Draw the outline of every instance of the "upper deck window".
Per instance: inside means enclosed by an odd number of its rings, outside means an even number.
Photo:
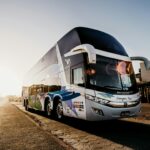
[[[93,46],[97,49],[103,50],[109,52],[125,56],[128,56],[123,46],[112,36],[106,33],[100,31],[89,29],[84,29],[84,30],[81,28],[78,29],[80,38],[82,44],[87,44],[87,43],[92,45]]]

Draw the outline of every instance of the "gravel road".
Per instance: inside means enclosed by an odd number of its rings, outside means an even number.
[[[10,149],[9,145],[16,146],[10,141],[16,141],[15,138],[18,139],[19,135],[20,136],[25,138],[19,138],[19,145],[18,150],[22,147],[27,150],[29,146],[34,149],[49,149],[55,149],[54,145],[56,146],[55,142],[50,138],[45,137],[49,137],[46,133],[52,134],[52,135],[63,143],[66,143],[67,147],[69,144],[73,149],[82,150],[149,150],[150,148],[150,104],[143,104],[142,111],[141,115],[137,118],[133,118],[125,119],[110,121],[94,122],[90,122],[82,120],[70,118],[65,117],[63,121],[58,121],[45,117],[44,114],[38,111],[34,111],[32,110],[28,112],[24,110],[24,107],[19,103],[13,103],[13,105],[10,104],[6,106],[4,112],[4,108],[0,108],[0,118],[2,115],[2,122],[5,124],[3,125],[0,124],[0,128],[2,126],[3,131],[0,135],[2,135],[3,139],[4,140],[0,140],[0,149],[1,145],[5,148]],[[24,127],[20,127],[19,123],[10,123],[13,117],[16,122],[22,122],[23,126]],[[36,127],[30,120],[32,120],[36,125],[41,128]],[[18,115],[21,115],[23,119],[19,119]],[[31,128],[29,128],[33,125],[35,129]],[[17,130],[22,130],[19,134]],[[33,140],[28,140],[30,136]],[[42,141],[46,142],[42,146]],[[58,145],[58,149],[63,148]],[[4,126],[8,126],[7,130]],[[31,134],[27,134],[28,131]],[[50,140],[44,140],[48,138]],[[4,113],[6,114],[1,114],[1,112]],[[7,148],[5,146],[8,144]],[[17,136],[15,135],[17,132]]]
[[[73,149],[71,148],[70,148],[59,140],[54,137],[41,129],[41,128],[35,125],[32,120],[27,117],[23,112],[19,111],[16,107],[9,103],[3,103],[1,101],[0,108],[0,150],[56,150]]]

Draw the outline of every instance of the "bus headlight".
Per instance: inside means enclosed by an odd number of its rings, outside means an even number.
[[[88,95],[88,94],[84,97],[89,100],[94,101],[103,105],[105,105],[109,103],[111,101],[109,101],[105,99],[100,98],[90,95]]]
[[[108,104],[110,101],[105,99],[99,98],[97,96],[96,101],[97,102],[104,105]]]
[[[86,94],[85,97],[86,99],[90,100],[95,101],[95,96],[90,95]]]

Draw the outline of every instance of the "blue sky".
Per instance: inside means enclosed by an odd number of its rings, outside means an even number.
[[[26,72],[57,42],[63,35],[71,29],[77,26],[84,26],[97,29],[108,33],[114,36],[121,42],[128,52],[129,56],[138,56],[136,55],[144,56],[150,59],[150,44],[149,46],[150,38],[150,18],[150,0],[142,0],[96,0],[93,1],[89,0],[46,0],[0,0],[0,67],[5,70],[9,69],[18,80],[19,81],[18,85],[20,85]],[[6,73],[2,71],[4,74]]]

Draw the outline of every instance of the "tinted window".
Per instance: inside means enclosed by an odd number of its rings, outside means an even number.
[[[97,55],[97,60],[96,64],[93,64],[89,65],[89,67],[86,71],[87,76],[88,74],[89,84],[95,86],[98,90],[100,87],[102,88],[114,90],[119,91],[132,91],[136,90],[136,82],[135,80],[133,68],[131,62],[121,61],[122,60],[113,59]]]
[[[78,31],[80,38],[82,44],[87,44],[87,43],[92,45],[97,49],[103,50],[106,51],[113,53],[119,54],[121,55],[128,56],[125,50],[121,44],[112,36],[106,33],[99,31],[91,29],[87,29],[86,27],[83,31],[83,28],[79,28]]]
[[[56,46],[55,46],[49,50],[38,62],[31,70],[31,72],[30,70],[27,77],[27,81],[31,84],[37,84],[39,81],[40,83],[41,77],[40,80],[38,78],[41,73],[43,74],[42,72],[49,67],[54,64],[58,64],[58,62],[56,50]],[[45,77],[44,75],[43,78]]]

